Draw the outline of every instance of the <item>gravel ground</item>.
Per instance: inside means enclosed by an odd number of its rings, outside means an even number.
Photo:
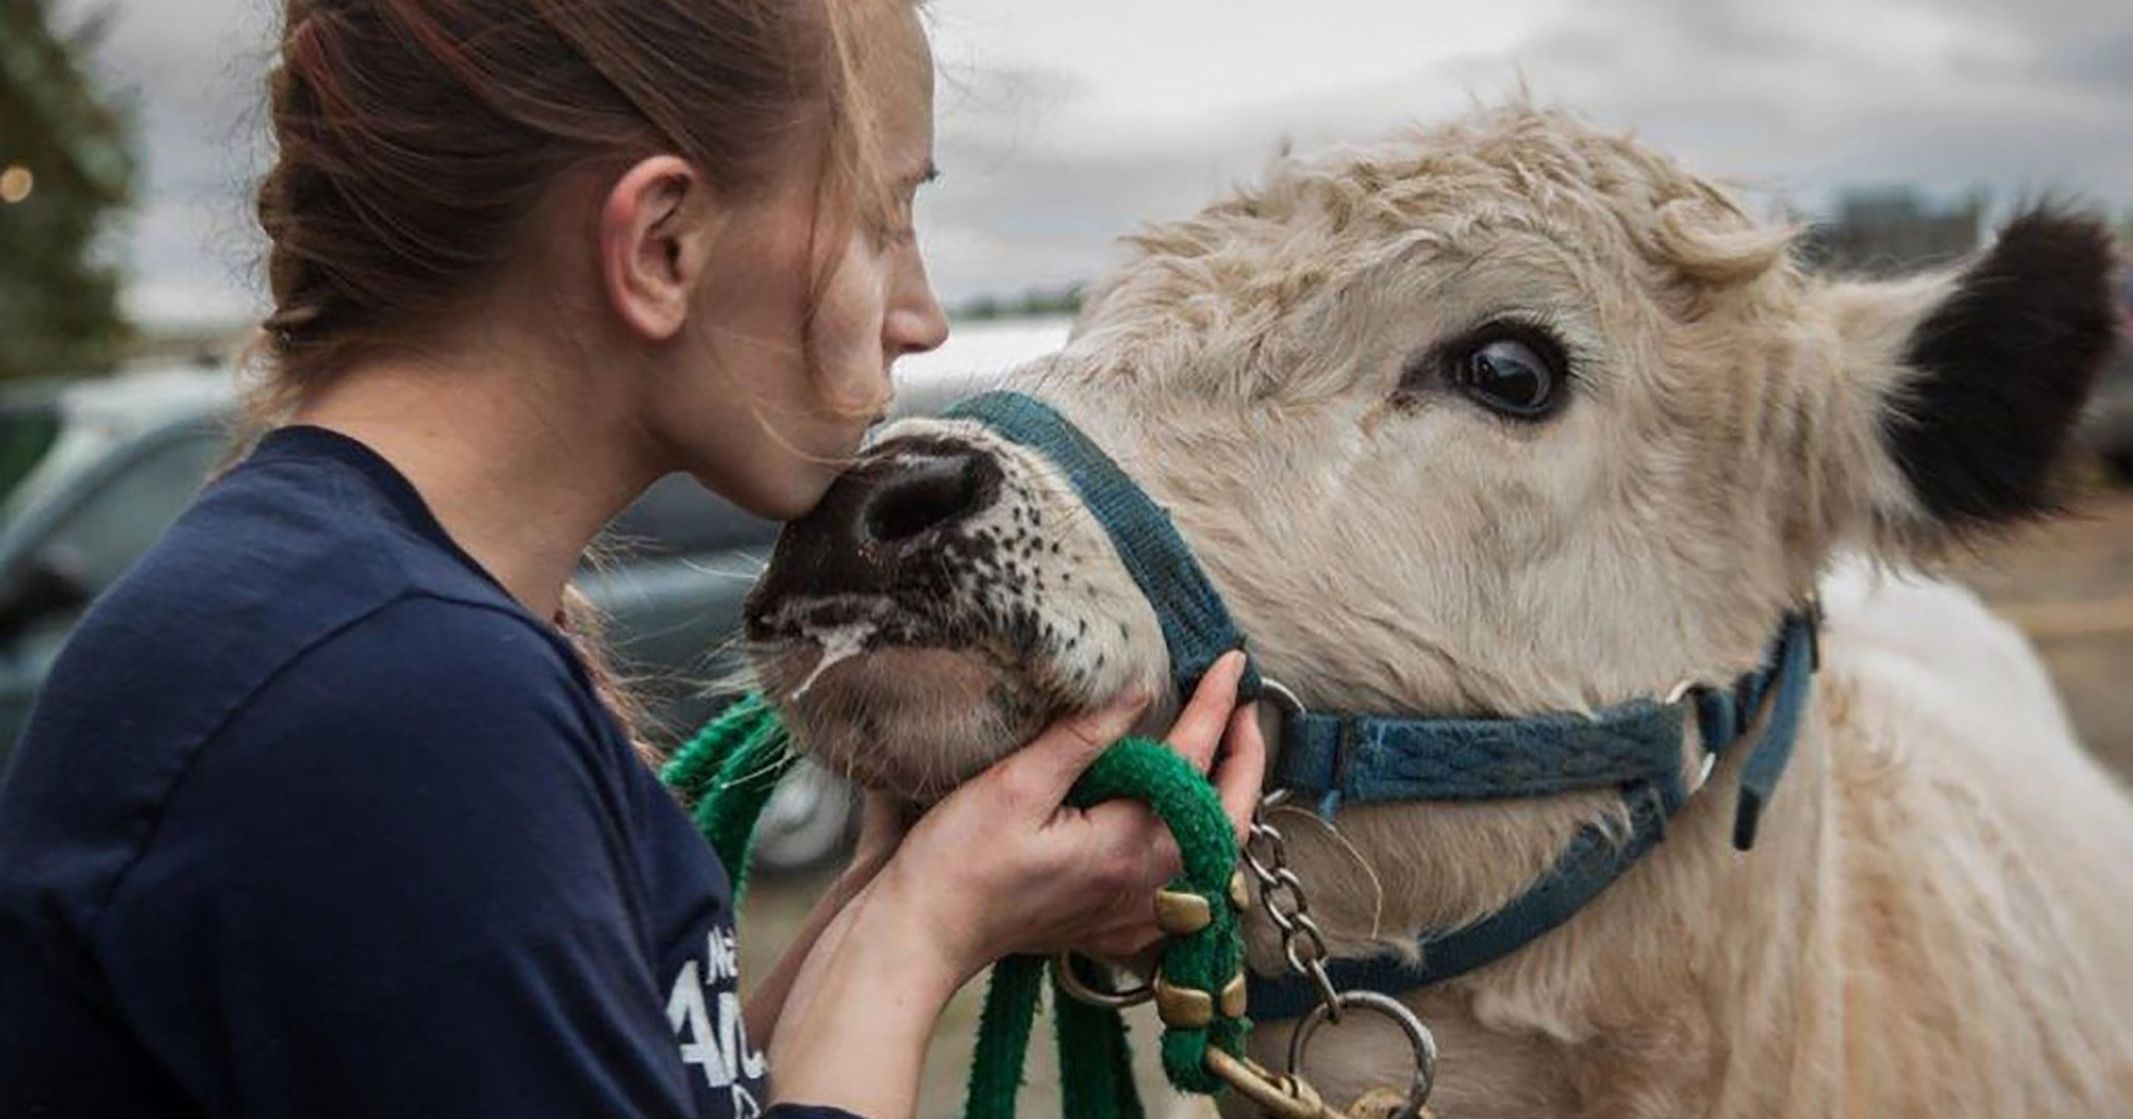
[[[2133,774],[2133,602],[2133,490],[2098,491],[2074,506],[2071,516],[1998,541],[1955,565],[1950,576],[1970,585],[2031,634],[2064,696],[2074,721],[2091,748],[2124,773]],[[764,971],[829,878],[762,879],[750,893],[741,936],[743,975]],[[982,991],[977,983],[960,995],[943,1019],[927,1064],[921,1119],[958,1115]],[[1037,1118],[1058,1115],[1056,1077],[1045,1028],[1041,1023],[1020,1113]],[[1160,1117],[1182,1109],[1156,1101],[1173,1100],[1156,1070],[1153,1016],[1134,1018],[1133,1035],[1150,1114]]]

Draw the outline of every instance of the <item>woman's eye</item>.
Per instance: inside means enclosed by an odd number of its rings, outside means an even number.
[[[1452,376],[1457,387],[1475,401],[1501,414],[1522,419],[1539,419],[1551,413],[1559,403],[1563,377],[1558,365],[1534,346],[1514,338],[1499,337],[1472,345],[1456,355]]]

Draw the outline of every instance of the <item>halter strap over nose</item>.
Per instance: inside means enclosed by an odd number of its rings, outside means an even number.
[[[1246,644],[1224,602],[1177,531],[1169,513],[1145,493],[1108,455],[1054,409],[1033,397],[1014,392],[989,392],[959,402],[944,413],[945,418],[975,420],[1007,440],[1041,453],[1067,476],[1081,500],[1107,534],[1134,581],[1158,617],[1181,700],[1187,698],[1217,658]],[[1255,667],[1248,667],[1238,689],[1241,696],[1256,699],[1261,685]]]

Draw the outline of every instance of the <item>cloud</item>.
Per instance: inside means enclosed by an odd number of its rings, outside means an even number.
[[[937,285],[949,301],[1086,278],[1115,260],[1114,240],[1146,219],[1179,216],[1257,171],[1285,140],[1302,150],[1381,136],[1412,121],[1441,118],[1518,89],[1644,137],[1702,171],[1767,190],[1770,204],[1821,210],[1843,186],[1910,182],[1944,195],[1982,187],[2004,202],[2054,189],[2122,210],[2133,206],[2133,10],[2119,0],[1523,0],[1446,7],[1399,0],[1079,0],[935,0],[930,9],[942,74],[939,150],[946,177],[922,204],[921,226]],[[105,67],[118,84],[137,89],[148,167],[147,201],[128,238],[138,310],[154,319],[182,318],[189,298],[207,319],[255,306],[259,245],[245,197],[265,158],[260,105],[276,0],[121,0]]]
[[[1604,21],[1587,8],[1579,24],[1528,43],[1515,58],[1539,89],[1603,122],[1633,128],[1711,172],[1770,183],[1819,205],[1831,190],[1858,181],[1913,181],[1944,190],[1982,186],[2004,197],[2044,187],[2068,188],[2120,206],[2133,199],[2133,90],[2114,89],[2053,70],[2047,62],[2073,42],[2133,31],[2133,11],[2113,11],[2109,4],[2022,3],[1858,4],[1813,0],[1782,6],[1736,1],[1651,0],[1633,7],[1646,18],[1623,21],[1613,5]],[[1594,40],[1611,41],[1613,56],[1595,65],[1589,47]]]
[[[1112,258],[1106,242],[1148,217],[1176,215],[1255,171],[1279,142],[1292,140],[1300,150],[1375,137],[1528,88],[1536,100],[1569,108],[1602,125],[1631,130],[1699,170],[1762,194],[1769,209],[1823,210],[1847,187],[1909,183],[1941,196],[1986,189],[2005,206],[2050,190],[2120,211],[2133,206],[2133,10],[2104,0],[1950,0],[1859,4],[1846,0],[1630,0],[1566,7],[1511,45],[1435,59],[1396,75],[1344,82],[1337,70],[1315,94],[1257,98],[1242,86],[1224,111],[1182,124],[1111,110],[1063,110],[1064,120],[1024,122],[1019,148],[943,110],[944,183],[928,214],[953,258],[938,271],[947,298],[1097,272]]]
[[[2100,90],[2121,95],[2133,95],[2133,15],[2128,15],[2117,28],[2055,44],[2040,60],[2039,73],[2047,80],[2096,87]]]
[[[264,166],[263,85],[271,46],[273,6],[266,0],[121,0],[96,65],[107,83],[132,109],[138,133],[143,179],[140,205],[123,225],[124,254],[134,276],[126,297],[134,317],[152,326],[228,322],[252,315],[257,304],[255,266],[264,250],[247,208],[250,186]],[[57,6],[63,23],[104,6],[103,0],[66,0]]]

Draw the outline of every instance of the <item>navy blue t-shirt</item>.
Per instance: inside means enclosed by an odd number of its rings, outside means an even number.
[[[50,677],[0,793],[0,1117],[249,1116],[748,1117],[761,1111],[764,1060],[744,1035],[736,984],[728,876],[601,705],[567,640],[521,607],[444,533],[409,482],[360,442],[314,427],[272,432],[247,461],[211,486],[151,553],[88,613]]]

